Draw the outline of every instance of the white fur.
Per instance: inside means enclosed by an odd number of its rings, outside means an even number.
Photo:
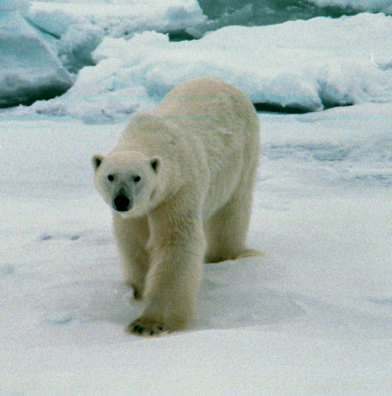
[[[258,253],[244,247],[250,214],[252,193],[259,153],[259,132],[258,119],[251,103],[242,92],[216,78],[200,78],[187,81],[171,91],[152,113],[142,113],[135,116],[124,131],[117,145],[107,157],[95,156],[93,162],[95,169],[95,183],[106,202],[114,208],[113,213],[114,234],[120,254],[126,280],[134,289],[135,297],[145,299],[145,306],[140,318],[129,325],[128,331],[139,334],[156,334],[183,328],[192,316],[200,279],[203,260],[214,262]],[[125,203],[122,213],[116,210],[116,202]],[[126,203],[129,194],[132,207],[128,209]],[[140,177],[141,181],[135,182],[135,175]],[[108,174],[115,180],[108,182]]]

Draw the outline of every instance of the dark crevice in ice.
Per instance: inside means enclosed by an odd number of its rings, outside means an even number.
[[[253,103],[254,108],[258,112],[272,112],[276,113],[297,114],[301,114],[314,111],[314,109],[310,109],[300,105],[286,106],[280,105],[282,104],[272,103]]]
[[[266,112],[288,114],[301,114],[313,112],[319,110],[312,107],[312,108],[307,107],[299,104],[284,106],[278,103],[261,103],[257,102],[252,104],[257,112]],[[319,109],[320,110],[326,110],[331,108],[340,107],[344,107],[353,105],[354,103],[349,102],[345,103],[341,103],[330,101],[322,101],[323,107]]]
[[[0,98],[0,108],[8,108],[20,105],[28,106],[39,100],[48,100],[60,96],[66,92],[71,86],[64,84],[64,86],[56,85],[58,86],[40,87],[33,87],[21,89],[19,93],[15,93],[11,96],[4,97]]]
[[[173,42],[188,41],[194,40],[197,38],[183,30],[181,31],[173,31],[168,33],[169,39],[169,41]]]

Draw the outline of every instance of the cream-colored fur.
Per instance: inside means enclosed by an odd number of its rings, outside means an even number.
[[[243,93],[217,78],[200,78],[187,81],[171,91],[151,113],[140,113],[133,118],[123,133],[117,145],[107,157],[95,156],[93,160],[96,186],[113,210],[114,233],[120,254],[126,280],[134,289],[135,298],[144,298],[145,304],[141,316],[129,325],[128,331],[138,334],[151,335],[183,328],[192,316],[200,279],[203,260],[213,262],[257,254],[244,246],[250,215],[252,193],[259,153],[259,132],[258,119],[251,103]]]

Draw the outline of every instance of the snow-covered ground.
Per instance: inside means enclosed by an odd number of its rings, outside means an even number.
[[[49,101],[38,101],[28,110],[46,114],[66,114],[89,120],[110,120],[122,114],[151,108],[172,88],[187,78],[215,74],[246,92],[253,102],[285,110],[313,111],[334,106],[373,101],[390,101],[392,97],[392,17],[379,14],[360,14],[356,16],[337,19],[321,18],[260,27],[227,27],[208,34],[198,41],[171,42],[167,35],[148,31],[134,36],[130,39],[106,37],[92,55],[95,65],[86,67],[80,71],[72,88],[64,95]]]
[[[148,1],[162,6],[156,15],[173,17],[169,25],[159,30],[154,15],[134,6],[134,16],[140,11],[140,30],[156,29],[161,32],[126,33],[119,7],[138,3],[134,0],[100,1],[108,14],[92,9],[90,0],[34,2],[4,0],[0,5],[0,23],[8,18],[27,21],[33,36],[76,82],[66,95],[29,106],[0,110],[0,395],[326,395],[391,395],[392,383],[392,18],[383,14],[363,14],[335,19],[319,18],[261,27],[227,27],[206,35],[198,41],[172,43],[165,34],[183,18],[197,25],[206,22],[195,0]],[[155,105],[168,90],[186,77],[216,73],[248,93],[253,101],[282,108],[317,111],[304,114],[260,113],[262,149],[248,244],[263,251],[265,256],[205,265],[196,318],[188,330],[148,340],[124,333],[123,329],[138,313],[140,305],[131,298],[133,292],[123,283],[110,225],[110,212],[93,187],[90,159],[95,152],[105,153],[114,145],[132,112]],[[311,0],[317,7],[354,7],[366,11],[389,11],[389,1]],[[10,32],[21,37],[22,30]],[[204,10],[208,1],[199,1]],[[351,106],[325,108],[355,103]]]
[[[102,125],[85,125],[81,121],[63,118],[26,119],[5,118],[0,124],[1,208],[0,309],[0,395],[100,394],[213,395],[233,394],[288,395],[389,395],[392,391],[392,266],[392,200],[392,104],[367,104],[304,115],[260,115],[263,146],[249,239],[250,246],[263,250],[266,256],[205,266],[204,278],[200,292],[198,315],[188,331],[154,339],[143,339],[125,334],[122,328],[137,315],[139,304],[130,300],[132,292],[123,284],[111,234],[109,210],[94,190],[89,160],[93,153],[107,151],[116,140],[125,122]]]

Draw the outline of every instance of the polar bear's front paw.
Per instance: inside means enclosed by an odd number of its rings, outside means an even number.
[[[155,336],[167,334],[170,331],[169,328],[162,323],[151,319],[146,319],[141,318],[137,319],[126,327],[127,332],[132,334],[144,336]]]

